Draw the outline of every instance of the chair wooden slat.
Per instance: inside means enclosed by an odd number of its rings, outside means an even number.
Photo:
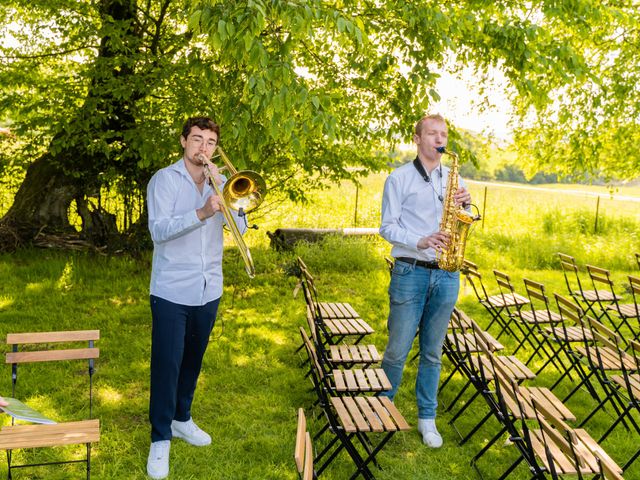
[[[331,397],[330,401],[336,411],[341,424],[345,430],[345,431],[349,433],[356,432],[357,430],[356,426],[352,420],[345,405],[340,397]]]
[[[356,425],[359,431],[366,432],[372,430],[368,422],[367,422],[354,399],[350,397],[343,397],[343,403],[352,419]]]
[[[0,450],[47,447],[65,445],[98,442],[100,438],[100,424],[98,419],[55,424],[23,425],[4,426],[0,432]]]
[[[385,430],[382,424],[379,416],[372,410],[371,406],[368,402],[366,397],[356,397],[355,400],[357,404],[367,421],[370,427],[373,432],[381,432]]]
[[[387,397],[383,396],[380,397],[376,397],[389,413],[393,419],[397,426],[399,430],[408,430],[411,428],[404,418],[400,413],[393,402]]]
[[[304,412],[302,408],[298,408],[298,419],[296,436],[296,440],[294,452],[294,457],[299,474],[302,473],[304,469],[305,447],[306,422],[306,418]]]
[[[84,348],[82,349],[54,350],[46,351],[36,351],[8,352],[6,355],[6,364],[54,361],[90,359],[95,359],[99,357],[99,348]]]
[[[6,344],[11,345],[29,344],[52,343],[100,340],[100,330],[82,330],[80,331],[45,332],[19,333],[13,333],[7,334],[7,339]]]

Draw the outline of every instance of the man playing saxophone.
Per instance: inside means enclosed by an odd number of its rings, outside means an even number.
[[[219,137],[219,126],[207,117],[194,117],[186,121],[180,139],[183,150],[183,157],[171,165],[158,171],[149,182],[147,196],[149,227],[154,246],[150,291],[152,322],[151,383],[149,417],[151,425],[151,444],[147,464],[147,473],[151,478],[160,479],[168,476],[170,443],[172,437],[178,437],[193,445],[204,446],[211,443],[211,437],[197,426],[191,417],[191,406],[203,358],[216,317],[222,291],[223,218],[221,200],[206,181],[208,177],[221,186],[224,180],[210,159],[216,149]],[[237,222],[238,228],[244,233],[246,222]],[[209,168],[210,175],[205,175],[205,165]]]
[[[448,179],[449,169],[441,164],[442,149],[447,145],[448,131],[444,118],[439,115],[427,115],[417,122],[413,139],[417,147],[417,159],[394,170],[385,182],[382,204],[381,236],[393,245],[391,254],[395,259],[389,291],[390,309],[388,320],[389,336],[383,359],[382,366],[392,385],[392,390],[386,394],[393,400],[400,384],[405,363],[417,332],[419,331],[420,358],[416,383],[416,392],[418,411],[418,430],[427,446],[438,449],[442,444],[442,438],[436,427],[437,393],[440,375],[442,347],[450,317],[457,299],[459,287],[459,272],[449,272],[439,268],[435,253],[447,247],[450,235],[440,230],[440,222],[443,215],[443,201]],[[453,195],[456,205],[471,204],[471,196],[461,182],[461,186]]]

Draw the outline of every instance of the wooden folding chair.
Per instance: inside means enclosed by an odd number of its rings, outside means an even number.
[[[493,295],[489,295],[482,280],[482,276],[473,262],[465,261],[463,270],[462,271],[466,279],[471,286],[479,302],[487,310],[492,318],[486,328],[487,332],[495,322],[501,329],[496,337],[499,341],[500,335],[506,331],[515,337],[509,326],[509,319],[502,316],[507,313],[506,310],[507,305],[512,306],[528,304],[528,299],[517,294],[513,295],[503,295],[500,293]]]
[[[357,394],[335,395],[335,385],[330,389],[323,370],[311,347],[311,343],[302,328],[301,333],[311,361],[311,376],[318,403],[322,409],[327,422],[313,438],[317,441],[327,430],[334,434],[326,446],[315,457],[314,464],[319,466],[315,473],[319,476],[342,450],[346,450],[358,468],[350,479],[354,479],[361,475],[367,479],[373,479],[374,475],[369,466],[370,462],[377,466],[376,456],[384,446],[396,432],[410,429],[409,425],[388,397],[380,396],[366,396]],[[375,442],[372,436],[377,436],[382,434],[382,438]]]
[[[626,418],[640,436],[640,429],[632,416],[634,412],[640,417],[640,343],[635,341],[630,341],[628,354],[622,350],[618,349],[620,356],[620,363],[622,367],[621,374],[611,376],[611,380],[617,388],[616,397],[623,409],[622,413],[602,436],[598,442],[603,442],[614,429],[620,423]],[[640,457],[640,447],[622,467],[625,472],[637,458]],[[626,368],[625,356],[631,356],[635,363],[635,368],[630,370]]]
[[[590,332],[584,329],[580,320],[583,315],[583,310],[576,304],[567,298],[554,293],[555,300],[562,320],[558,324],[545,328],[544,333],[548,341],[554,343],[564,355],[569,362],[569,366],[549,389],[553,390],[561,383],[564,378],[571,378],[571,373],[575,372],[581,382],[577,383],[572,380],[574,387],[571,391],[562,401],[566,402],[584,385],[595,400],[600,401],[599,396],[589,379],[592,374],[582,362],[583,357],[579,350],[585,342],[593,342]]]
[[[599,286],[603,287],[601,290],[608,291],[609,295],[604,299],[597,295],[597,302],[601,310],[600,314],[596,319],[600,321],[602,318],[606,318],[617,333],[621,333],[620,330],[624,324],[628,327],[630,331],[634,332],[634,328],[629,324],[630,320],[634,320],[636,324],[640,321],[640,314],[638,311],[638,307],[635,303],[629,304],[623,304],[619,301],[623,298],[614,292],[614,286],[609,270],[591,265],[587,265],[587,270],[595,289]],[[615,312],[617,319],[610,314]]]
[[[618,390],[610,376],[622,371],[637,373],[638,366],[634,357],[626,353],[623,348],[624,343],[622,338],[599,321],[589,317],[581,317],[581,322],[584,329],[589,331],[594,342],[585,342],[584,346],[577,349],[589,367],[594,376],[598,381],[604,393],[599,403],[584,419],[579,426],[583,427],[597,412],[609,404],[617,414],[617,418],[628,428],[627,421],[632,423],[640,434],[640,428],[631,415],[625,419],[623,413],[624,406],[618,397]]]
[[[480,348],[477,367],[484,389],[483,393],[490,408],[489,414],[485,419],[493,414],[501,421],[500,415],[505,414],[497,403],[501,402],[506,408],[509,414],[516,417],[524,415],[528,418],[533,418],[530,402],[534,399],[541,399],[562,418],[569,420],[576,420],[573,414],[548,388],[531,386],[521,386],[527,380],[531,380],[536,376],[519,362],[514,365],[511,360],[516,357],[503,357],[495,354],[490,345],[478,339],[477,344]],[[487,447],[488,448],[507,430],[507,426],[503,423],[503,430],[496,435]],[[521,401],[517,401],[513,389],[515,385],[520,385]],[[489,388],[489,384],[494,384],[493,390]],[[494,399],[495,394],[502,398]]]
[[[361,394],[372,393],[377,395],[382,392],[391,390],[391,384],[382,368],[352,369],[345,369],[331,368],[331,366],[323,363],[322,359],[318,355],[315,346],[310,339],[304,329],[300,326],[300,333],[305,347],[310,360],[310,365],[313,370],[312,375],[328,391],[334,396]]]
[[[89,384],[89,420],[50,424],[16,425],[5,426],[0,431],[0,449],[7,450],[8,478],[12,479],[12,470],[20,468],[71,463],[85,463],[87,480],[91,476],[91,444],[100,440],[100,429],[99,420],[92,418],[92,382],[95,359],[99,357],[99,349],[93,344],[101,337],[98,330],[81,331],[49,332],[7,334],[7,342],[12,351],[6,354],[6,363],[12,366],[12,396],[15,397],[18,377],[18,365],[40,362],[86,360],[88,364]],[[12,462],[12,452],[17,449],[48,447],[81,444],[86,445],[86,459],[17,465]],[[71,344],[86,341],[87,347],[80,347],[56,349],[51,347]]]
[[[306,304],[308,309],[312,312],[315,321],[322,334],[325,343],[334,344],[340,343],[348,337],[351,339],[350,343],[358,343],[366,336],[374,332],[373,328],[357,313],[349,303],[343,302],[319,302],[318,293],[313,276],[302,259],[298,256],[298,264],[301,274],[301,281]]]
[[[294,457],[299,477],[300,480],[312,480],[316,478],[313,465],[313,449],[310,434],[307,430],[306,419],[303,408],[298,408],[298,418],[296,440],[294,453]]]
[[[382,357],[374,344],[327,344],[323,339],[318,324],[311,312],[307,309],[307,322],[315,345],[319,355],[323,362],[328,364],[335,368],[339,367],[350,368],[356,365],[363,365],[365,368],[381,361]]]
[[[605,290],[588,290],[583,288],[579,273],[579,269],[574,257],[562,253],[558,253],[567,289],[571,297],[587,306],[584,312],[598,318],[598,313],[594,310],[594,306],[598,303],[598,299],[605,301],[613,301],[613,297],[609,291]]]
[[[622,470],[597,442],[584,429],[573,429],[541,403],[534,400],[532,404],[540,429],[530,431],[528,436],[532,451],[544,466],[545,470],[555,479],[577,476],[580,480],[586,476],[601,475],[610,480],[617,480],[622,479]]]
[[[530,303],[528,309],[517,309],[518,321],[527,329],[530,331],[530,339],[535,345],[534,349],[525,362],[527,366],[531,364],[538,355],[544,363],[538,369],[535,373],[539,375],[549,364],[553,364],[560,373],[567,369],[562,360],[558,355],[559,351],[558,347],[551,343],[547,342],[547,338],[544,333],[544,328],[549,326],[558,324],[561,320],[560,314],[554,311],[550,308],[549,301],[544,285],[530,279],[524,278],[523,280]]]
[[[521,294],[516,293],[508,274],[497,270],[493,270],[494,275],[503,299],[505,314],[503,317],[509,326],[516,326],[509,329],[513,337],[518,343],[513,353],[515,355],[527,343],[535,350],[537,345],[531,338],[531,330],[522,322],[517,321],[521,318],[520,310],[526,305],[530,303],[530,300],[526,299],[526,303],[512,301],[516,298],[525,298]]]

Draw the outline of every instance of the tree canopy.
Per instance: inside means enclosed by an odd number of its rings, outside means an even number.
[[[132,201],[141,199],[151,173],[178,157],[180,126],[188,115],[210,115],[222,126],[221,145],[237,165],[264,173],[273,194],[300,200],[313,185],[354,176],[353,166],[373,170],[385,167],[388,149],[411,138],[412,126],[439,97],[435,88],[437,77],[452,56],[459,67],[471,66],[486,77],[497,67],[507,76],[518,117],[514,125],[519,152],[533,169],[541,166],[564,174],[585,170],[628,179],[640,174],[638,155],[638,20],[632,2],[579,0],[517,2],[472,0],[455,2],[279,0],[158,0],[7,0],[0,8],[0,57],[0,118],[13,129],[14,140],[2,139],[1,168],[27,172],[3,224],[18,226],[26,238],[34,232],[69,230],[68,211],[75,204],[85,236],[97,243],[110,243],[116,234],[113,215],[103,198],[106,192],[119,192]],[[466,159],[473,154],[454,128],[453,141]],[[123,229],[137,227],[132,219]]]

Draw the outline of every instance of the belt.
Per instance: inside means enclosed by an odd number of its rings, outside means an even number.
[[[405,263],[429,269],[439,269],[437,261],[423,261],[408,257],[398,257],[394,260]]]

